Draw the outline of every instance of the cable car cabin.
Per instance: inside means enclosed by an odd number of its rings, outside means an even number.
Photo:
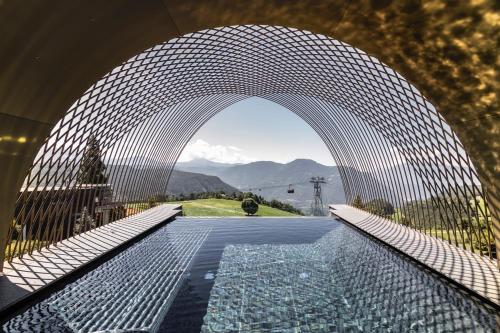
[[[288,188],[287,193],[292,194],[294,193],[294,187],[293,189],[292,184],[290,184]]]

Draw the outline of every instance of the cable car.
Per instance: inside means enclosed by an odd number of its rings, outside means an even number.
[[[289,184],[289,186],[287,192],[287,193],[292,194],[294,193],[294,187],[293,189],[292,184]]]

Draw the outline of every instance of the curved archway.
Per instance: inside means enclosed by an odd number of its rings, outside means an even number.
[[[26,227],[37,236],[28,251],[41,247],[42,241],[52,243],[73,233],[72,228],[64,228],[67,219],[76,219],[67,204],[76,200],[86,207],[95,206],[93,200],[109,189],[105,186],[92,186],[83,195],[81,190],[89,187],[79,177],[83,156],[89,149],[89,142],[94,142],[110,166],[105,178],[113,178],[113,182],[127,193],[113,199],[120,202],[145,201],[151,196],[165,191],[172,168],[189,138],[212,116],[234,102],[253,96],[265,98],[284,106],[306,121],[322,138],[339,166],[347,200],[350,204],[359,196],[363,201],[388,202],[400,209],[400,223],[408,223],[416,229],[426,232],[435,227],[425,220],[433,214],[442,229],[456,245],[473,248],[489,256],[493,256],[491,222],[476,171],[456,135],[430,102],[413,86],[396,72],[373,57],[347,44],[325,36],[286,27],[245,25],[205,30],[183,36],[153,47],[117,67],[87,90],[56,125],[35,159],[17,204],[16,221],[22,230]],[[148,155],[152,160],[137,159],[129,163],[133,170],[126,170],[112,161],[129,159]],[[401,220],[410,209],[415,210],[411,223]],[[61,202],[57,209],[46,209],[53,202]],[[41,223],[52,226],[41,230],[34,225]]]

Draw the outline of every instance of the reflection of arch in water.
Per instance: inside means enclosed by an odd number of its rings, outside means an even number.
[[[414,227],[427,232],[434,226],[428,223],[429,214],[434,214],[446,228],[447,236],[456,240],[457,245],[474,248],[473,242],[478,242],[479,248],[492,243],[490,224],[484,203],[484,194],[472,163],[455,134],[444,120],[418,90],[393,70],[362,51],[328,37],[290,28],[266,26],[232,26],[192,33],[153,47],[117,67],[91,87],[69,110],[53,129],[49,138],[37,155],[24,187],[44,187],[39,191],[25,191],[18,199],[16,221],[34,231],[33,221],[50,225],[37,235],[33,246],[41,246],[41,240],[53,242],[72,233],[61,227],[72,214],[69,203],[79,202],[81,206],[94,199],[102,187],[94,190],[95,194],[83,194],[75,180],[86,141],[91,134],[98,139],[109,167],[107,172],[115,187],[120,189],[119,201],[142,201],[165,191],[170,173],[183,148],[198,129],[211,117],[231,104],[251,96],[258,96],[280,104],[298,115],[320,135],[339,166],[346,196],[349,203],[359,194],[364,200],[383,199],[400,208],[403,215],[413,208]],[[407,207],[405,200],[430,199],[415,207]],[[49,210],[46,204],[58,200],[69,204]],[[483,250],[491,256],[490,246]]]

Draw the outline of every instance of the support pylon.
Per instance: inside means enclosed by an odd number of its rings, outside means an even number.
[[[313,201],[311,205],[311,214],[314,216],[324,216],[325,214],[322,197],[322,193],[321,184],[326,184],[324,177],[311,177],[310,181],[309,182],[313,184],[314,188],[313,197]]]

